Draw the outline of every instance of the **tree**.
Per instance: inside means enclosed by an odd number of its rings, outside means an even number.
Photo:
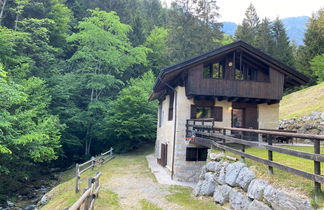
[[[262,24],[259,24],[257,32],[255,38],[255,47],[270,55],[274,54],[273,53],[273,48],[274,42],[271,29],[270,21],[266,18],[264,18],[261,23]]]
[[[242,24],[237,27],[237,29],[235,33],[235,37],[237,40],[241,40],[246,42],[254,46],[255,44],[255,39],[258,29],[260,23],[259,18],[257,14],[256,10],[252,3],[251,3],[247,9],[245,13],[245,17],[243,20]]]
[[[127,68],[133,65],[138,64],[146,63],[146,56],[148,49],[142,46],[132,47],[127,36],[132,27],[121,23],[115,12],[108,13],[100,10],[90,10],[91,16],[86,18],[78,24],[78,28],[79,32],[73,34],[68,38],[68,42],[73,43],[77,49],[69,61],[73,70],[71,73],[75,75],[79,80],[83,81],[80,87],[78,87],[81,94],[86,97],[81,106],[81,111],[78,115],[77,120],[82,122],[85,127],[85,135],[83,144],[86,155],[89,154],[94,136],[93,130],[99,125],[102,119],[102,111],[106,110],[105,105],[107,98],[113,96],[113,92],[120,89],[124,83],[119,78]],[[83,126],[78,129],[83,129]]]
[[[281,20],[277,17],[275,21],[273,23],[272,28],[273,40],[274,42],[272,46],[273,49],[272,56],[281,61],[285,64],[292,67],[294,66],[293,48],[292,43],[291,45],[283,24]]]
[[[315,56],[311,61],[310,60],[311,68],[314,74],[317,78],[317,82],[319,83],[324,82],[324,54],[320,54],[322,55]]]
[[[324,7],[317,12],[313,14],[308,23],[307,28],[304,39],[304,43],[305,45],[300,47],[298,51],[297,57],[297,61],[296,65],[298,70],[303,73],[311,77],[311,83],[313,83],[317,80],[317,76],[314,73],[310,67],[310,62],[315,56],[320,55],[324,53]]]
[[[219,43],[216,41],[222,39],[223,34],[220,30],[221,25],[215,21],[217,16],[214,12],[218,9],[213,1],[205,1],[206,4],[197,4],[202,1],[189,0],[189,1],[182,0],[180,1],[173,1],[171,10],[169,12],[169,20],[168,27],[169,33],[167,46],[168,44],[170,51],[170,59],[173,63],[181,61],[200,54],[205,53],[215,48],[219,47]],[[197,12],[199,11],[205,11],[203,12]],[[208,10],[204,8],[209,8]]]
[[[157,102],[149,102],[148,99],[156,79],[151,71],[146,73],[142,77],[135,79],[131,79],[130,85],[122,90],[118,95],[117,99],[109,103],[109,109],[107,110],[102,128],[105,132],[103,134],[109,142],[119,152],[123,152],[130,151],[139,147],[144,143],[154,142],[156,134],[156,114]]]
[[[156,77],[159,73],[162,68],[166,67],[169,63],[167,56],[168,56],[168,50],[166,44],[166,37],[168,36],[168,32],[166,28],[155,27],[151,32],[149,36],[146,38],[146,42],[144,44],[147,48],[151,49],[151,51],[148,55],[148,60],[149,64],[148,65],[152,70],[152,71]]]

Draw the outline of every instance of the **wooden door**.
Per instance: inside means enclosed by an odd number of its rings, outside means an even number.
[[[164,168],[167,164],[167,156],[168,144],[161,144],[161,156],[160,163]]]

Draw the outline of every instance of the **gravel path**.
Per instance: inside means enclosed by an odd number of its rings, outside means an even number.
[[[114,172],[109,179],[109,181],[103,187],[108,187],[108,189],[118,194],[120,201],[119,200],[121,209],[141,209],[140,201],[144,199],[156,205],[160,208],[165,209],[170,209],[175,210],[184,208],[174,203],[169,202],[165,197],[166,195],[170,194],[168,190],[168,185],[161,184],[157,183],[147,166],[146,161],[142,155],[142,160],[134,161],[134,158],[129,158],[129,163],[121,164],[113,167]]]

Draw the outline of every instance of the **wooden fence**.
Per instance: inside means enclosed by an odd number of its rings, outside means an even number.
[[[215,122],[211,119],[204,120],[187,120],[187,137],[195,137],[190,141],[193,143],[211,148],[213,146],[222,150],[228,151],[241,156],[243,158],[248,158],[261,163],[268,165],[269,171],[272,175],[274,167],[305,178],[314,181],[315,197],[318,197],[321,193],[321,184],[324,184],[324,176],[321,175],[321,169],[320,165],[324,160],[324,155],[320,153],[320,141],[324,141],[324,135],[317,135],[293,133],[278,131],[274,131],[240,128],[221,127],[215,126]],[[281,164],[273,162],[273,151],[280,153],[286,154],[305,159],[312,160],[314,163],[314,173],[310,173]],[[273,139],[276,137],[282,137],[306,139],[313,141],[314,153],[309,153],[277,146],[273,146]],[[249,146],[267,150],[268,152],[268,159],[264,159],[256,156],[245,153],[245,146]],[[259,141],[248,141],[246,137],[246,133],[254,134],[259,136]],[[241,145],[241,150],[225,145],[229,143],[235,143]],[[261,139],[265,136],[265,142]]]
[[[91,167],[92,171],[97,164],[102,164],[114,158],[113,153],[113,148],[111,148],[111,149],[104,153],[102,153],[98,156],[97,157],[93,157],[88,161],[85,162],[81,164],[76,164],[76,179],[75,192],[78,193],[79,191],[79,187],[81,175],[83,173],[89,169],[90,169]]]
[[[95,176],[88,179],[88,187],[84,189],[84,191],[80,198],[68,209],[71,210],[92,210],[94,207],[94,203],[96,198],[98,198],[99,194],[100,185],[99,183],[99,179],[101,175],[101,172],[97,172]]]

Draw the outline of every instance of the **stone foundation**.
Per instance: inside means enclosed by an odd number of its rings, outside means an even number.
[[[245,164],[239,161],[234,161],[230,162],[222,152],[218,154],[209,154],[211,160],[203,167],[199,177],[199,181],[193,191],[194,196],[213,196],[213,200],[220,205],[227,203],[235,210],[247,209],[248,210],[266,210],[270,209],[281,210],[309,210],[313,209],[309,201],[275,188],[266,181],[262,179],[257,178],[253,171],[248,168]]]

